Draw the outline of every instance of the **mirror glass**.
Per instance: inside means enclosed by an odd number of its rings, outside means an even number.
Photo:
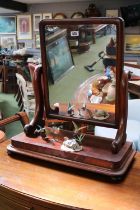
[[[69,24],[58,21],[52,23],[47,21],[42,23],[41,34],[44,29],[43,35],[41,35],[41,48],[43,56],[43,69],[45,69],[44,75],[46,99],[47,106],[51,108],[47,113],[55,117],[79,120],[83,120],[89,122],[93,122],[111,124],[115,123],[116,98],[117,92],[116,94],[117,57],[117,50],[116,46],[117,34],[117,28],[115,24],[110,24],[106,23],[102,24],[95,24],[79,22]]]

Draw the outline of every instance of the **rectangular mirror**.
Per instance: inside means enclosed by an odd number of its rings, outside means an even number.
[[[43,79],[43,85],[45,96],[45,107],[47,118],[54,118],[66,120],[72,120],[85,123],[117,128],[121,117],[121,108],[120,108],[122,99],[120,95],[123,65],[123,20],[120,18],[94,18],[86,19],[46,20],[40,22],[41,53],[42,55]]]

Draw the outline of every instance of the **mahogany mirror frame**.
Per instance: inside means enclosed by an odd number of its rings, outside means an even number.
[[[111,18],[101,17],[97,17],[95,18],[74,19],[56,20],[42,20],[39,25],[40,30],[41,52],[42,60],[43,82],[44,96],[45,110],[47,118],[52,118],[65,120],[70,121],[75,121],[80,123],[84,123],[98,125],[108,127],[119,128],[120,121],[125,114],[121,111],[126,109],[125,113],[126,111],[127,113],[127,108],[125,100],[121,93],[122,87],[121,80],[122,82],[123,72],[123,66],[124,44],[124,22],[122,18]],[[46,54],[45,33],[45,27],[50,25],[51,26],[67,26],[65,27],[72,25],[84,25],[84,24],[88,25],[97,24],[114,24],[116,27],[116,42],[119,43],[116,47],[117,48],[116,61],[117,59],[116,66],[116,91],[115,112],[115,118],[116,119],[111,122],[95,120],[95,119],[91,120],[87,119],[77,118],[69,116],[65,116],[54,113],[50,106],[49,99],[49,95],[48,78],[48,67],[46,58]]]
[[[91,18],[89,19],[81,19],[59,20],[42,20],[40,23],[41,51],[42,59],[42,67],[40,66],[33,67],[33,84],[35,93],[36,105],[36,109],[34,119],[24,127],[24,132],[25,132],[11,138],[11,144],[7,148],[8,154],[18,153],[19,154],[44,160],[68,166],[80,169],[94,172],[107,175],[113,177],[119,177],[125,174],[131,163],[135,155],[135,152],[132,146],[132,142],[126,141],[126,131],[128,102],[127,87],[128,81],[127,74],[123,70],[123,56],[124,44],[123,27],[124,23],[121,18]],[[116,109],[115,114],[115,123],[100,122],[96,120],[92,120],[78,119],[74,117],[60,116],[54,113],[49,103],[49,93],[48,80],[46,72],[48,69],[46,59],[45,34],[44,32],[46,24],[51,25],[58,26],[70,24],[74,25],[79,24],[111,24],[116,25],[117,33],[117,67],[116,85],[117,83],[116,92],[116,101],[115,105]],[[62,129],[59,130],[58,141],[55,143],[51,144],[38,133],[37,136],[35,131],[41,128],[46,127],[50,129],[45,123],[51,119],[60,119],[68,121],[72,120],[81,123],[98,125],[117,128],[117,132],[115,138],[107,138],[86,133],[84,133],[84,139],[82,143],[83,150],[76,152],[77,151],[72,152],[64,151],[60,148],[65,138],[73,139],[74,131]],[[55,138],[55,133],[53,133],[53,138]],[[45,113],[43,112],[45,107]]]

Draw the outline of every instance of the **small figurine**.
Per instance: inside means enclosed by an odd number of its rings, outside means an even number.
[[[72,138],[74,139],[70,139],[66,137],[65,137],[64,141],[61,146],[61,150],[66,151],[73,152],[77,152],[82,150],[82,146],[81,146],[77,143],[76,139]]]
[[[116,80],[114,79],[113,78],[112,82],[108,88],[108,90],[106,98],[105,98],[107,101],[113,103],[111,102],[115,102],[116,94]]]
[[[48,143],[52,143],[55,144],[53,143],[59,140],[56,138],[55,137],[57,137],[59,133],[60,129],[57,127],[53,127],[51,128],[41,128],[38,130],[36,130],[36,134],[37,133],[41,136],[43,140],[47,141]],[[49,137],[52,136],[53,136],[53,137]]]
[[[59,103],[55,103],[54,105],[53,103],[53,108],[51,108],[51,113],[58,114],[59,112]]]
[[[37,133],[41,136],[43,140],[48,140],[48,130],[47,132],[46,128],[41,128],[38,130],[36,130],[36,134]]]
[[[59,113],[59,103],[56,103],[52,106],[54,106],[54,111],[55,113]]]
[[[99,87],[99,83],[98,80],[95,80],[92,84],[92,94],[97,96],[98,94],[99,96],[100,92],[98,88]]]
[[[98,109],[100,110],[95,110],[93,114],[93,118],[95,119],[102,120],[107,119],[109,117],[109,113],[104,110],[102,110]]]
[[[68,112],[67,110],[68,114],[70,114],[71,116],[74,115],[74,110],[73,109],[74,105],[71,105],[69,102],[68,108]]]
[[[75,135],[80,135],[81,134],[81,130],[85,129],[86,127],[87,129],[87,125],[85,126],[80,127],[73,121],[72,121],[74,128],[74,135],[77,134]]]
[[[112,82],[114,80],[116,80],[116,67],[112,66],[111,65],[111,69],[110,74]]]
[[[111,67],[109,66],[108,65],[105,69],[105,77],[106,75],[109,80],[111,79]]]
[[[85,112],[86,109],[86,103],[83,103],[82,108]]]
[[[94,113],[95,116],[96,114],[96,117],[102,117],[100,116],[106,117],[107,114],[108,113],[103,110],[95,110]]]
[[[87,96],[89,99],[92,95],[92,84],[90,84],[89,87],[87,94]]]

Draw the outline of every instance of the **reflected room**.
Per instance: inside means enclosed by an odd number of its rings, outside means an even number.
[[[76,25],[45,25],[45,40],[47,68],[47,81],[50,107],[57,110],[56,113],[64,116],[90,120],[99,120],[113,122],[114,118],[115,108],[116,86],[116,26],[108,24],[84,24]]]

